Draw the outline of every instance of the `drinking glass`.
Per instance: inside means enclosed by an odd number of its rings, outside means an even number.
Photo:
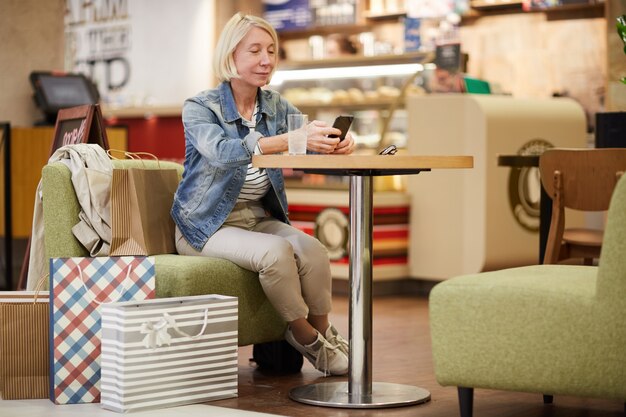
[[[306,154],[307,140],[307,135],[308,115],[304,114],[288,114],[288,151],[289,155],[301,155]]]

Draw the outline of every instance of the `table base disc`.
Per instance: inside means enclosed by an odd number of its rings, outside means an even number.
[[[314,384],[301,386],[292,389],[289,394],[291,399],[302,403],[320,406],[344,408],[382,408],[415,405],[429,401],[431,397],[430,392],[424,389],[414,386],[391,383],[377,382],[372,383],[372,395],[364,398],[356,398],[348,393],[348,382],[325,382]]]

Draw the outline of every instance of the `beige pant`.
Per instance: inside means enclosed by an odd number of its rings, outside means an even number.
[[[260,282],[268,299],[283,319],[289,322],[299,318],[306,318],[309,313],[315,315],[325,315],[331,311],[331,279],[330,264],[326,248],[315,238],[293,227],[268,216],[260,203],[238,203],[233,210],[222,227],[208,240],[201,252],[190,246],[176,227],[176,247],[179,254],[216,257],[229,260],[241,267],[258,273]]]

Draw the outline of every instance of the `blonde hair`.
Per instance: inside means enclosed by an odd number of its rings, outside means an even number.
[[[213,66],[215,76],[221,81],[229,81],[233,78],[240,78],[234,62],[233,54],[237,46],[246,35],[252,27],[257,27],[266,31],[272,38],[276,52],[278,54],[278,36],[274,28],[265,20],[259,17],[238,12],[227,22],[219,37],[214,53]],[[276,68],[275,65],[271,75]]]

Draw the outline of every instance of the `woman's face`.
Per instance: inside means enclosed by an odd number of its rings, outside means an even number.
[[[233,54],[234,63],[241,80],[255,87],[261,87],[266,85],[269,81],[277,60],[276,47],[269,33],[262,29],[257,27],[252,27],[246,35],[237,46]]]

